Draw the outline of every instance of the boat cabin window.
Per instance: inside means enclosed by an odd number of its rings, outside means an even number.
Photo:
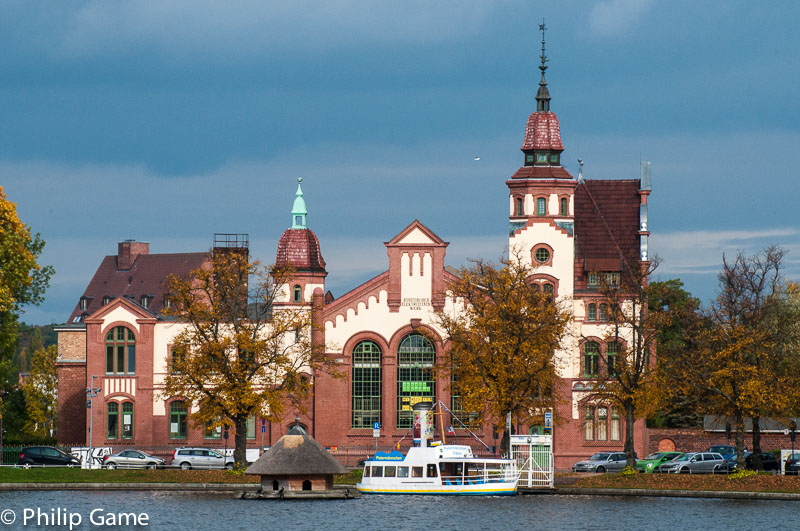
[[[363,476],[364,477],[370,477],[370,468],[372,468],[368,465],[364,467]]]
[[[437,468],[436,464],[428,464],[427,467],[427,477],[436,477],[438,476],[437,472]]]
[[[423,467],[418,467],[414,466],[416,467],[412,467],[412,477],[416,478],[420,478],[423,477]]]
[[[372,469],[372,477],[383,477],[383,467],[379,466],[373,466]]]
[[[405,466],[399,466],[397,472],[397,477],[401,478],[405,478],[409,477],[409,467]]]
[[[394,466],[386,466],[384,472],[384,477],[395,477],[396,473],[396,467]]]

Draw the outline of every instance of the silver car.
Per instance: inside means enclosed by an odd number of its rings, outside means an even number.
[[[666,473],[714,473],[726,461],[721,454],[712,452],[688,452],[673,460],[662,464],[659,468],[659,472]]]
[[[601,473],[615,471],[620,471],[624,469],[626,465],[627,457],[624,452],[600,452],[593,455],[587,460],[583,460],[578,462],[573,465],[573,472],[594,472]]]
[[[104,457],[103,466],[109,469],[122,468],[152,468],[150,469],[160,468],[165,465],[165,460],[142,451],[134,450],[125,450],[115,454],[109,455]]]
[[[193,447],[191,448],[179,448],[174,451],[171,466],[177,466],[184,470],[195,468],[200,469],[219,469],[223,468],[228,469],[233,469],[235,461],[232,457],[226,457],[215,450],[206,448]]]

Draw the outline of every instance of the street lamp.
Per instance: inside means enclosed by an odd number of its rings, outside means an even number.
[[[93,383],[96,376],[92,374],[91,379],[90,387],[85,391],[88,398],[87,402],[87,406],[90,412],[89,433],[89,444],[88,459],[89,469],[91,469],[93,460],[92,451],[93,413],[93,399],[98,395],[101,390],[99,387],[95,388]]]

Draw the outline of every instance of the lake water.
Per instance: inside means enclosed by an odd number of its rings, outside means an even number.
[[[118,529],[214,531],[278,529],[437,529],[456,530],[495,529],[510,530],[531,528],[596,530],[659,529],[674,531],[686,529],[723,530],[797,529],[800,502],[665,498],[646,498],[537,495],[496,498],[476,497],[367,496],[355,500],[300,501],[236,500],[231,496],[189,493],[137,492],[42,491],[38,492],[0,492],[0,529],[70,529],[70,522],[82,521],[72,529]],[[140,525],[114,525],[107,513],[145,513],[148,520]]]

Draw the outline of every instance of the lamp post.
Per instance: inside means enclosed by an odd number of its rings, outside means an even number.
[[[88,398],[87,402],[87,406],[89,409],[89,444],[88,459],[89,469],[91,469],[93,459],[92,452],[93,414],[93,399],[98,395],[101,390],[99,387],[95,388],[93,383],[96,376],[92,374],[91,379],[90,387],[85,391]]]

